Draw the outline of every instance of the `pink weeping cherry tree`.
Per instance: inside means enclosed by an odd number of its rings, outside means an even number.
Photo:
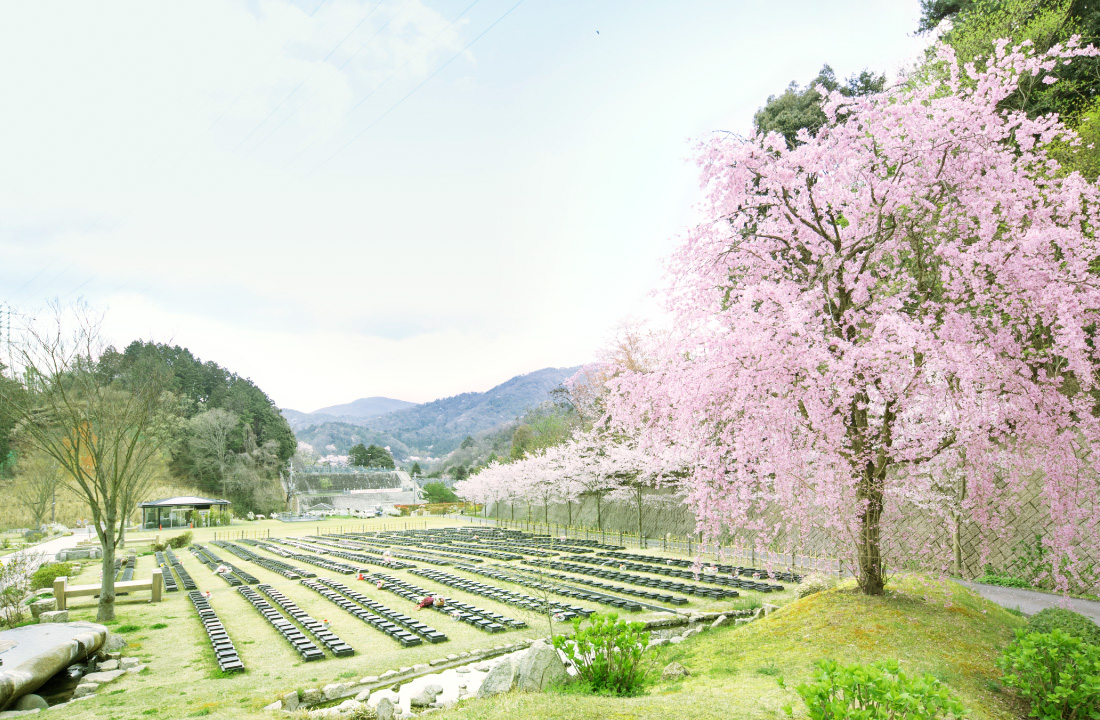
[[[825,537],[867,594],[883,594],[888,568],[912,558],[897,557],[905,513],[944,502],[944,478],[966,475],[966,493],[953,497],[954,511],[986,531],[996,531],[1027,482],[1040,482],[1052,529],[1042,540],[1057,560],[1050,571],[1063,589],[1084,570],[1080,549],[1100,546],[1096,454],[1099,442],[1096,329],[1100,314],[1099,261],[1100,194],[1095,184],[1061,170],[1045,151],[1052,141],[1078,142],[1056,116],[1032,118],[1003,108],[1024,75],[1054,82],[1050,69],[1097,50],[1072,42],[1042,54],[1002,42],[982,69],[959,67],[947,47],[940,50],[946,78],[937,86],[905,87],[867,98],[830,97],[824,106],[833,124],[791,150],[778,134],[742,139],[726,136],[703,143],[701,158],[705,221],[690,232],[672,258],[668,299],[677,330],[666,341],[660,359],[644,372],[619,367],[606,400],[611,423],[651,447],[691,447],[694,461],[688,496],[703,532],[713,539],[724,533],[748,534],[760,546],[795,542],[810,533]]]

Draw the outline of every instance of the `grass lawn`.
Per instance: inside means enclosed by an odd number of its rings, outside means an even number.
[[[676,659],[690,669],[693,675],[678,682],[655,681],[642,696],[623,699],[572,694],[514,695],[470,702],[434,717],[469,718],[781,718],[781,706],[791,701],[805,718],[800,698],[776,685],[775,674],[782,673],[791,688],[811,675],[814,660],[830,657],[846,662],[897,658],[907,672],[929,672],[951,687],[978,718],[1005,720],[1024,716],[1020,707],[999,685],[995,660],[1022,620],[953,583],[916,576],[895,577],[885,598],[867,598],[847,587],[794,602],[794,590],[764,595],[750,591],[734,601],[717,602],[692,598],[680,611],[740,608],[766,601],[789,605],[769,617],[743,627],[707,631],[682,644],[662,647],[652,654],[656,669]],[[212,605],[226,626],[247,668],[246,673],[224,676],[217,669],[209,643],[184,592],[166,594],[166,602],[153,606],[143,593],[119,599],[113,630],[129,638],[132,646],[123,652],[148,662],[148,670],[103,687],[95,698],[66,707],[64,717],[78,720],[205,717],[218,718],[264,717],[262,708],[290,690],[316,687],[405,667],[455,653],[546,635],[545,618],[448,587],[434,588],[428,580],[400,570],[389,574],[529,623],[529,629],[490,635],[431,611],[417,612],[405,600],[373,586],[311,567],[398,611],[416,615],[450,637],[449,642],[406,649],[305,587],[214,547],[210,549],[280,590],[315,618],[329,618],[334,632],[357,650],[355,656],[305,663],[246,600],[184,550],[175,551],[202,590],[212,591]],[[364,520],[334,519],[321,522],[288,524],[275,521],[193,531],[198,544],[237,535],[310,535],[318,532],[435,527],[457,524],[444,518]],[[71,604],[71,620],[94,620],[95,599],[81,598]],[[90,562],[73,583],[95,583],[100,565]],[[144,549],[155,532],[130,534],[130,550]],[[152,557],[139,557],[136,577],[145,577],[153,567]],[[628,615],[632,620],[654,616],[653,611]],[[524,591],[493,579],[490,583]],[[161,531],[162,539],[179,531]]]
[[[907,673],[930,673],[949,686],[972,712],[972,718],[999,720],[1024,717],[1027,711],[999,685],[995,660],[1023,620],[955,584],[916,576],[895,578],[885,598],[866,598],[848,586],[799,600],[767,618],[740,628],[724,628],[695,636],[680,645],[664,646],[653,653],[656,670],[675,660],[691,670],[691,676],[676,682],[655,681],[642,696],[630,698],[594,697],[567,693],[535,695],[510,694],[486,700],[476,700],[436,716],[442,720],[503,720],[509,717],[572,720],[606,718],[626,719],[659,718],[731,720],[786,717],[780,707],[793,701],[797,717],[807,717],[804,704],[792,690],[779,689],[774,676],[781,673],[791,688],[812,676],[813,662],[824,657],[849,662],[896,658]]]
[[[215,576],[186,549],[174,551],[201,589],[212,591],[211,604],[226,627],[248,671],[225,677],[218,671],[210,644],[184,591],[165,594],[166,600],[156,606],[147,601],[147,592],[119,598],[112,630],[130,638],[131,646],[123,651],[148,663],[147,670],[102,687],[96,697],[64,708],[65,719],[213,718],[236,718],[265,715],[261,709],[290,690],[316,687],[422,663],[451,654],[541,636],[549,632],[544,617],[449,587],[435,587],[429,580],[400,570],[387,573],[469,603],[528,622],[529,629],[491,635],[431,611],[417,612],[406,600],[372,585],[311,566],[302,566],[337,580],[394,609],[413,615],[448,635],[449,641],[435,646],[427,644],[407,649],[298,583],[242,560],[219,548],[208,546],[212,551],[278,589],[316,619],[329,618],[333,631],[356,650],[355,656],[306,663],[237,591]],[[325,532],[433,527],[455,525],[456,521],[439,518],[352,520],[335,518],[316,523],[288,523],[264,521],[237,526],[194,530],[194,542],[202,544],[244,532],[250,537],[270,534],[302,536]],[[748,591],[743,598],[722,602],[692,599],[678,610],[718,610],[758,605],[762,595]],[[94,598],[77,598],[70,602],[70,620],[94,620],[96,609]],[[121,555],[145,549],[155,533],[131,533]],[[99,563],[88,562],[72,584],[97,582]],[[139,557],[135,578],[145,578],[154,566],[151,556]],[[793,592],[767,595],[767,600],[784,602]],[[490,583],[521,592],[524,588],[491,579]],[[653,617],[655,612],[632,613],[631,618]],[[181,531],[160,531],[162,540]],[[261,556],[266,552],[250,546]],[[460,574],[449,566],[445,571]]]

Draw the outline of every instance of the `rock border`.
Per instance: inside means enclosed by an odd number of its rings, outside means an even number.
[[[357,682],[343,683],[332,683],[321,688],[310,688],[302,691],[300,696],[296,691],[289,691],[279,700],[268,705],[266,709],[277,710],[288,713],[303,709],[315,708],[342,699],[389,688],[396,684],[403,684],[421,677],[449,669],[479,662],[527,648],[534,643],[535,639],[525,638],[514,643],[498,645],[488,649],[479,649],[453,654],[409,667],[404,667],[397,670],[388,670],[377,676],[366,676]]]

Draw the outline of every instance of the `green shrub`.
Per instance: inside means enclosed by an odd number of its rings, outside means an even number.
[[[882,661],[866,664],[841,665],[834,660],[819,660],[812,681],[795,687],[796,691],[807,704],[809,717],[815,720],[838,720],[852,718],[867,720],[894,718],[905,718],[913,720],[929,720],[965,717],[969,713],[949,691],[930,675],[910,678],[900,671],[898,661]],[[793,716],[793,707],[789,704],[783,708],[788,716]],[[779,685],[785,687],[783,679],[779,677]]]
[[[26,534],[24,538],[26,543],[36,543],[42,540],[46,537],[45,533],[38,531],[34,531]]]
[[[167,542],[170,547],[174,549],[180,549],[186,547],[191,544],[193,538],[193,534],[190,530],[179,535],[169,538]]]
[[[1035,587],[1028,581],[1017,577],[1001,575],[990,575],[986,574],[976,579],[975,582],[1013,588],[1032,589]]]
[[[63,576],[71,576],[73,573],[73,569],[68,563],[59,562],[41,565],[33,574],[31,578],[31,589],[34,590],[46,588],[52,588],[55,578]]]
[[[364,703],[358,706],[343,716],[347,720],[377,720],[378,717],[377,710]]]
[[[1032,616],[1027,623],[1027,631],[1033,633],[1049,633],[1056,628],[1069,635],[1076,636],[1089,643],[1100,646],[1100,627],[1088,617],[1072,611],[1060,608],[1047,608]]]
[[[1016,640],[1008,646],[999,663],[1005,673],[1004,684],[1017,690],[1031,705],[1030,716],[1048,720],[1073,720],[1100,717],[1100,646],[1090,644],[1055,627],[1050,633],[1035,633],[1016,630]]]
[[[595,692],[608,692],[619,695],[629,695],[640,689],[647,673],[642,661],[644,649],[648,644],[649,636],[643,623],[619,620],[616,613],[597,613],[589,616],[589,625],[582,629],[582,618],[573,619],[574,636],[555,636],[553,640],[554,647],[563,651],[574,664],[580,679],[588,683]]]

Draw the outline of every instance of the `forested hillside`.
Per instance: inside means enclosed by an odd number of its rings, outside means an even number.
[[[485,392],[469,392],[363,420],[335,419],[327,412],[316,416],[283,410],[285,416],[294,418],[293,422],[298,439],[311,445],[320,453],[329,452],[346,453],[351,446],[359,442],[389,445],[397,457],[415,455],[441,457],[458,448],[465,438],[498,428],[551,400],[550,392],[558,388],[580,368],[547,368],[513,378]],[[352,404],[324,409],[345,408],[356,405]]]
[[[269,397],[251,381],[211,361],[203,362],[184,347],[134,341],[121,353],[110,348],[100,359],[101,372],[121,377],[142,361],[159,363],[171,374],[169,388],[178,403],[177,418],[168,447],[170,456],[169,468],[174,475],[204,492],[231,500],[239,512],[253,509],[264,512],[282,508],[285,501],[278,474],[296,450],[297,442],[289,426]]]

